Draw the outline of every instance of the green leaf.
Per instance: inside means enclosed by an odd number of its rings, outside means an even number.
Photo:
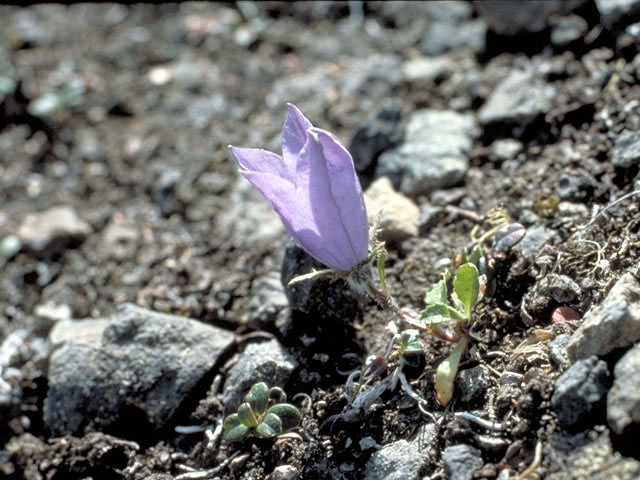
[[[259,382],[254,384],[244,399],[251,407],[254,413],[258,417],[262,417],[266,411],[268,406],[269,390],[265,382]]]
[[[225,431],[223,436],[225,440],[232,442],[241,440],[245,438],[249,432],[249,428],[243,424],[239,424],[233,428]]]
[[[479,290],[478,269],[473,263],[466,263],[459,267],[454,280],[454,290],[455,296],[454,300],[458,300],[462,309],[461,309],[466,319],[470,319],[472,310],[478,300]]]
[[[441,405],[446,406],[452,398],[455,378],[458,370],[461,357],[465,350],[468,343],[468,337],[462,337],[450,355],[444,360],[439,365],[435,375],[435,382],[436,398]]]
[[[259,418],[255,414],[252,409],[249,403],[245,402],[239,406],[238,411],[237,409],[237,414],[241,423],[248,427],[252,427],[256,426],[259,422]]]
[[[448,293],[445,279],[441,279],[428,291],[425,297],[425,303],[427,306],[434,305],[443,305],[447,303],[447,299]]]
[[[421,312],[420,315],[419,320],[424,322],[428,325],[451,321],[453,320],[458,321],[465,320],[462,314],[448,305],[437,304],[435,305],[431,305]]]
[[[419,339],[419,331],[415,329],[409,329],[403,331],[394,343],[396,344],[402,354],[416,353],[424,351],[424,345]]]
[[[274,401],[274,403],[280,403],[285,402],[287,398],[286,394],[282,388],[278,387],[273,387],[269,389],[268,395],[269,399]]]
[[[237,413],[235,413],[228,416],[224,419],[223,427],[225,431],[233,428],[242,423]]]
[[[281,403],[270,407],[266,416],[265,415],[265,420],[271,415],[277,416],[281,422],[282,432],[286,432],[298,426],[302,418],[302,415],[298,408],[293,405],[286,403]]]
[[[282,422],[280,418],[276,415],[272,413],[268,413],[260,424],[256,428],[256,435],[259,437],[266,438],[275,436],[283,433]]]
[[[472,249],[468,257],[468,262],[472,263],[477,266],[480,259],[484,257],[484,253],[482,249],[479,245],[475,245]]]
[[[379,277],[380,282],[383,292],[387,293],[386,278],[386,273],[384,263],[385,263],[386,253],[387,252],[383,251],[378,254],[377,259],[377,266]]]

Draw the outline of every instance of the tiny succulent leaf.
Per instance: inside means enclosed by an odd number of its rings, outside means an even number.
[[[270,407],[264,421],[272,415],[277,416],[281,422],[282,432],[286,432],[298,426],[302,418],[302,415],[298,408],[293,405],[286,403],[281,403]]]
[[[268,395],[270,400],[273,400],[274,403],[279,403],[286,402],[287,397],[286,394],[282,388],[278,387],[273,387],[269,389],[269,395]]]
[[[263,416],[268,407],[269,393],[269,389],[265,382],[259,382],[254,384],[244,399],[250,406],[255,415],[259,417]]]
[[[479,245],[475,245],[468,256],[468,260],[467,261],[476,265],[478,265],[479,260],[484,257],[484,254],[481,247]]]
[[[241,423],[248,427],[252,427],[256,426],[259,422],[259,420],[254,413],[249,403],[245,402],[239,406],[238,411],[237,409],[237,414]]]
[[[234,427],[229,429],[225,429],[224,436],[223,434],[224,439],[231,442],[238,441],[242,440],[248,435],[250,428],[242,424],[239,424]]]
[[[453,396],[454,382],[459,366],[460,360],[466,348],[468,341],[468,337],[462,337],[450,355],[444,360],[439,365],[435,375],[435,382],[436,398],[441,405],[446,406]]]
[[[495,252],[501,252],[509,250],[523,239],[526,233],[526,230],[524,226],[518,223],[511,223],[499,229],[493,237],[492,242],[492,247]]]
[[[242,424],[238,414],[236,413],[235,413],[228,416],[224,419],[223,427],[225,431],[233,428],[237,426]]]
[[[479,293],[479,277],[477,267],[471,263],[467,263],[459,267],[454,282],[454,290],[456,298],[461,304],[464,315],[468,320],[471,316],[471,312],[478,299]]]
[[[272,413],[268,413],[260,424],[256,428],[256,435],[259,437],[266,438],[275,436],[283,433],[282,422],[280,418],[276,415]]]

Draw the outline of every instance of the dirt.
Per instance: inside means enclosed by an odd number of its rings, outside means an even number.
[[[603,28],[591,1],[580,7],[590,33],[564,48],[549,45],[549,29],[506,38],[491,34],[484,51],[450,50],[454,72],[423,85],[402,79],[402,63],[415,57],[428,20],[421,4],[365,3],[360,24],[355,3],[238,3],[122,6],[121,4],[0,6],[0,74],[19,82],[0,104],[0,238],[16,233],[26,215],[57,205],[71,205],[88,227],[88,233],[40,251],[27,245],[3,263],[0,284],[0,339],[29,328],[12,366],[19,371],[20,402],[0,409],[0,470],[8,479],[191,478],[249,479],[286,478],[272,473],[281,464],[293,467],[301,479],[364,478],[368,462],[379,446],[414,438],[421,426],[436,419],[435,456],[415,478],[446,478],[442,453],[447,446],[465,442],[481,449],[483,464],[473,478],[495,478],[507,468],[514,477],[534,462],[537,441],[546,445],[538,471],[543,476],[562,470],[569,449],[551,441],[560,429],[550,402],[555,380],[564,370],[549,357],[548,339],[575,329],[580,320],[558,325],[550,317],[556,306],[567,306],[581,315],[600,302],[621,274],[638,268],[639,225],[638,196],[624,200],[590,223],[596,211],[639,188],[638,165],[614,167],[609,158],[618,133],[640,129],[637,41]],[[542,224],[554,233],[543,250],[529,255],[515,247],[496,262],[496,294],[477,307],[474,339],[460,369],[482,366],[488,374],[486,392],[465,401],[458,397],[445,409],[437,403],[433,389],[434,370],[452,348],[446,342],[424,335],[425,354],[409,357],[403,371],[413,390],[426,400],[422,410],[400,387],[385,391],[369,411],[350,411],[347,374],[362,367],[369,356],[382,356],[392,336],[386,326],[393,317],[373,302],[352,297],[343,283],[318,282],[311,310],[256,321],[251,315],[251,295],[258,279],[280,270],[289,239],[264,201],[241,180],[226,148],[230,144],[279,150],[279,136],[287,101],[295,102],[315,124],[335,133],[347,144],[355,131],[390,99],[400,102],[403,119],[422,107],[477,113],[501,78],[531,60],[544,80],[556,88],[552,109],[525,126],[504,124],[485,128],[469,155],[470,167],[434,223],[415,237],[388,243],[387,273],[390,290],[399,304],[420,311],[426,291],[440,278],[442,260],[470,243],[474,219],[502,205],[514,222]],[[244,334],[274,335],[299,364],[284,389],[305,414],[301,426],[287,437],[210,445],[204,434],[177,434],[177,425],[215,425],[224,411],[214,387],[200,387],[162,430],[125,422],[112,430],[88,429],[83,435],[54,437],[43,422],[42,410],[47,391],[48,334],[54,322],[51,305],[65,307],[72,318],[103,317],[125,302],[185,316]],[[83,90],[49,116],[36,115],[26,107],[34,99],[77,82]],[[581,294],[564,303],[550,298],[542,280],[558,271],[578,282]],[[608,436],[605,413],[600,412],[578,430],[566,433],[572,446]],[[576,214],[560,214],[553,204],[561,175],[583,180],[563,201]],[[490,146],[498,138],[517,138],[523,150],[511,159],[496,158]],[[493,432],[453,414],[469,411],[504,426]],[[522,375],[519,384],[500,384],[502,371]],[[437,203],[432,195],[412,198],[420,206]],[[365,187],[375,178],[370,167],[360,174]],[[459,81],[465,70],[477,73],[475,82]],[[582,238],[599,244],[595,250],[575,236],[586,225]],[[377,446],[361,449],[361,441],[370,437]],[[337,308],[330,306],[333,297],[345,300]]]

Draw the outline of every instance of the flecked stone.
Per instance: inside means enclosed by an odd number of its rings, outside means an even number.
[[[582,323],[574,333],[567,348],[569,356],[572,361],[592,355],[604,355],[617,348],[627,347],[640,340],[640,285],[631,273],[626,273],[620,278],[600,305],[585,314]]]
[[[449,188],[462,181],[468,168],[468,154],[479,132],[473,116],[452,111],[441,111],[426,109],[413,112],[407,123],[404,142],[394,149],[384,152],[379,158],[376,176],[388,176],[396,187],[408,196],[426,195],[437,189]]]
[[[597,8],[600,13],[600,17],[602,22],[607,28],[611,28],[622,22],[626,18],[632,19],[636,13],[640,12],[640,0],[595,0]]]
[[[418,478],[418,473],[423,467],[436,461],[436,449],[435,442],[437,435],[437,427],[433,424],[427,424],[420,428],[416,437],[410,441],[402,439],[386,445],[372,455],[366,466],[364,480],[406,480]]]
[[[126,412],[133,409],[157,429],[162,428],[196,384],[215,364],[220,355],[231,345],[234,335],[230,332],[186,318],[149,311],[131,304],[124,304],[111,317],[76,321],[67,320],[58,322],[49,335],[51,343],[57,346],[51,355],[48,374],[49,388],[44,406],[44,422],[57,435],[78,433],[86,426],[93,423],[103,427],[114,424]]]
[[[609,425],[614,432],[621,435],[632,425],[640,426],[640,343],[629,350],[616,364],[614,368],[614,380],[613,385],[608,394],[607,401],[607,416]]]
[[[447,447],[443,453],[443,459],[446,475],[448,480],[471,480],[475,471],[483,466],[484,463],[482,459],[481,452],[477,449],[468,445],[461,444]]]
[[[37,252],[55,250],[70,243],[81,242],[91,230],[88,223],[79,218],[74,208],[70,206],[56,206],[42,212],[29,214],[25,217],[18,229],[18,235],[25,246]]]
[[[223,401],[225,408],[229,411],[236,408],[253,384],[262,381],[267,383],[269,387],[276,386],[283,387],[289,376],[297,366],[295,359],[289,355],[275,338],[266,342],[252,343],[247,346],[237,362],[229,370],[224,386]]]
[[[617,136],[611,156],[611,161],[614,166],[624,168],[628,168],[636,164],[640,163],[640,131],[629,131],[625,130]]]
[[[508,74],[504,79],[499,82],[485,104],[481,108],[478,115],[479,122],[484,126],[495,123],[515,123],[522,127],[526,126],[538,116],[548,111],[551,107],[551,102],[556,88],[543,82],[535,77],[532,71],[521,71],[515,70]]]
[[[572,426],[587,420],[592,412],[604,402],[610,382],[607,364],[595,356],[591,356],[575,363],[556,380],[555,390],[551,399],[551,403],[558,415],[558,422],[564,426]]]

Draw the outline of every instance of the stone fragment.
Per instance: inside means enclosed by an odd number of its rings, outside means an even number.
[[[229,371],[224,385],[223,402],[228,411],[234,410],[241,403],[242,399],[255,383],[263,381],[270,387],[276,386],[283,387],[291,374],[298,364],[293,357],[289,355],[276,339],[264,342],[248,344],[238,360]]]
[[[484,464],[480,451],[473,447],[463,444],[450,446],[445,449],[443,453],[443,459],[447,480],[471,480],[475,471],[482,467]]]
[[[55,435],[73,434],[92,424],[103,428],[119,421],[129,421],[133,412],[156,429],[161,429],[200,379],[213,367],[220,356],[233,342],[234,335],[230,332],[186,318],[149,311],[131,304],[124,304],[111,317],[76,321],[67,320],[58,322],[49,335],[51,343],[56,346],[50,358],[48,377],[49,389],[44,405],[44,421]]]
[[[556,380],[555,390],[551,399],[551,403],[558,416],[558,422],[563,426],[572,426],[586,421],[595,410],[602,405],[605,399],[610,382],[609,377],[609,371],[606,363],[595,356],[591,356],[575,363]]]
[[[617,136],[611,156],[611,161],[614,166],[624,168],[628,168],[636,164],[640,163],[640,131],[631,131],[625,130]]]
[[[549,340],[548,346],[552,360],[563,370],[567,369],[570,365],[570,363],[567,351],[567,347],[569,343],[571,337],[567,334],[561,334],[553,338],[550,342]]]
[[[377,114],[373,117],[369,119],[357,129],[352,138],[350,143],[349,150],[353,158],[357,172],[362,172],[374,164],[378,157],[382,152],[391,148],[400,142],[404,133],[404,129],[401,120],[401,112],[402,106],[401,102],[391,101],[386,101]]]
[[[526,255],[537,254],[543,246],[550,242],[557,233],[553,230],[548,228],[540,224],[536,224],[528,228],[524,237],[516,248],[523,252]]]
[[[571,11],[585,0],[529,0],[525,2],[513,2],[509,0],[475,0],[473,3],[480,16],[487,21],[491,29],[502,35],[513,35],[524,32],[534,33],[542,31],[547,25],[548,21],[553,14],[562,14]]]
[[[515,158],[523,149],[523,145],[519,140],[507,138],[497,140],[492,143],[489,150],[489,158],[494,161],[502,162],[515,159]]]
[[[419,47],[421,52],[425,55],[430,56],[434,56],[441,55],[451,50],[457,49],[466,48],[474,53],[479,54],[485,50],[486,45],[487,23],[482,19],[476,19],[462,23],[434,22],[428,25]]]
[[[461,401],[466,402],[479,399],[484,396],[489,385],[490,374],[487,368],[481,365],[469,369],[461,370],[458,374],[455,381],[456,385],[456,395]]]
[[[409,59],[403,65],[403,72],[406,79],[410,82],[422,85],[431,83],[437,80],[440,80],[449,76],[456,70],[456,63],[450,56],[446,55],[434,57],[419,56]]]
[[[394,190],[390,180],[386,177],[381,177],[373,182],[365,192],[364,197],[368,215],[373,219],[380,218],[379,226],[381,230],[381,239],[386,240],[401,240],[418,235],[418,223],[420,215],[420,208],[411,200]]]
[[[479,132],[473,116],[452,111],[441,111],[426,109],[413,112],[408,121],[404,141],[397,147],[382,154],[379,158],[376,176],[388,176],[398,189],[409,196],[427,195],[437,189],[447,188],[463,181],[468,165],[468,154]]]
[[[516,124],[520,127],[525,127],[540,115],[546,113],[551,107],[551,101],[555,93],[555,88],[536,78],[532,70],[514,70],[498,83],[486,102],[481,108],[478,115],[479,122],[484,126],[497,123]]]
[[[607,401],[607,416],[609,425],[615,433],[621,435],[634,424],[637,429],[640,425],[640,343],[638,343],[625,354],[616,364],[614,368],[614,380],[613,385],[608,394]]]
[[[36,252],[51,252],[65,247],[70,244],[82,242],[91,229],[88,223],[79,218],[74,208],[70,206],[56,206],[41,212],[26,215],[18,229],[17,233],[24,245]]]
[[[632,19],[640,10],[640,0],[595,0],[596,5],[599,12],[602,24],[611,29],[619,24],[624,23],[625,19]]]
[[[369,480],[400,480],[417,479],[420,471],[423,467],[436,462],[436,447],[437,429],[434,424],[427,424],[420,428],[416,437],[410,441],[402,439],[386,445],[372,455],[367,464],[364,479]]]
[[[569,358],[573,361],[593,355],[603,356],[615,349],[629,346],[640,340],[640,285],[631,273],[626,273],[620,278],[600,305],[585,314],[582,323],[574,333],[568,347]]]
[[[564,47],[579,39],[584,37],[588,30],[588,25],[584,18],[574,15],[569,15],[550,19],[552,24],[551,35],[551,43],[556,46],[560,47]]]

